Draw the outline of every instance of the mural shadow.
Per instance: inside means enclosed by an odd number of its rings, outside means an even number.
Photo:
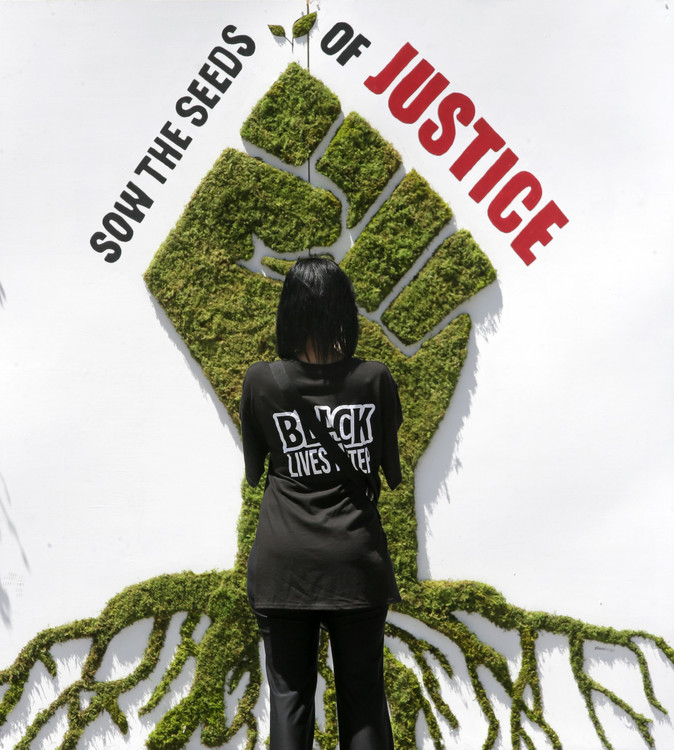
[[[479,369],[479,341],[489,339],[497,330],[502,311],[503,301],[500,283],[498,279],[454,310],[430,335],[434,334],[459,314],[468,313],[472,322],[467,356],[448,409],[424,454],[420,458],[415,474],[415,503],[418,528],[418,570],[420,579],[431,578],[430,563],[428,549],[433,537],[432,517],[433,511],[440,503],[451,504],[451,499],[447,485],[447,479],[450,473],[457,472],[461,467],[459,452],[462,431],[470,415],[472,400],[477,388],[477,376]]]
[[[16,527],[11,518],[9,510],[11,499],[4,477],[0,473],[0,546],[5,553],[9,547],[5,536],[13,537],[17,546],[22,566],[26,571],[30,571],[30,566],[27,555],[21,541]],[[23,577],[14,570],[4,571],[0,568],[0,620],[7,626],[11,626],[11,605],[10,588],[14,588],[19,596],[23,587]]]
[[[51,676],[41,661],[36,662],[31,669],[21,698],[9,714],[5,723],[0,726],[0,747],[14,747],[40,712],[51,705],[61,693],[80,678],[82,669],[93,643],[90,639],[77,639],[61,643],[54,643],[48,651],[56,666],[56,676]],[[34,747],[56,747],[65,732],[67,728],[67,716],[64,708],[58,710],[40,730],[33,743]]]
[[[154,309],[155,314],[160,324],[164,329],[172,343],[182,356],[193,377],[199,385],[202,393],[206,396],[213,406],[221,423],[227,430],[230,436],[237,444],[240,440],[240,435],[224,405],[217,395],[212,385],[206,376],[200,364],[195,360],[181,336],[177,332],[164,310],[151,293],[146,289],[147,295]]]

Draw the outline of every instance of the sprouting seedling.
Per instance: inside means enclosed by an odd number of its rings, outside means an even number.
[[[294,40],[308,35],[315,23],[317,18],[317,12],[308,13],[308,12],[294,21],[292,28],[292,37],[289,39],[286,33],[284,26],[275,24],[267,25],[273,36],[291,43],[291,49],[294,49]],[[309,68],[309,41],[307,38],[307,71]]]

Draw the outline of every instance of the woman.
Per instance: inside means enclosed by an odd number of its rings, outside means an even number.
[[[256,535],[248,565],[248,595],[263,637],[271,703],[271,750],[311,750],[313,743],[319,636],[321,624],[329,631],[336,684],[340,750],[391,750],[393,742],[383,680],[383,637],[388,605],[400,599],[376,504],[380,489],[379,468],[392,489],[402,480],[396,435],[403,419],[396,385],[386,365],[354,357],[358,336],[358,316],[353,289],[346,274],[332,261],[312,257],[299,260],[286,275],[277,313],[276,332],[279,363],[257,362],[247,370],[240,407],[246,479],[254,487],[260,480],[268,454],[269,464]]]

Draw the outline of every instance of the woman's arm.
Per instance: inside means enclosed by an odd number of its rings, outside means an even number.
[[[250,367],[244,378],[239,412],[240,416],[246,481],[252,486],[256,486],[262,476],[266,456],[269,450],[261,427],[254,409],[255,376]]]
[[[397,434],[403,420],[402,409],[397,386],[389,370],[385,366],[380,389],[381,401],[380,407],[382,415],[382,467],[387,483],[392,490],[402,481]]]

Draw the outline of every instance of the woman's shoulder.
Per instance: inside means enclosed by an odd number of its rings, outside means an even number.
[[[246,371],[246,375],[251,374],[258,374],[262,372],[268,371],[270,363],[266,361],[258,361],[251,364]]]
[[[258,361],[249,366],[244,376],[244,385],[250,386],[261,382],[265,382],[271,375],[269,363],[265,361]]]
[[[382,362],[374,360],[365,360],[354,358],[354,367],[353,372],[367,379],[376,380],[380,379],[393,380],[390,370],[386,364]]]
[[[336,377],[352,379],[362,382],[394,381],[389,369],[386,364],[375,360],[365,360],[357,357],[353,357],[348,360],[342,360],[326,366],[310,365],[294,360],[288,361],[290,377],[318,376],[331,378]],[[249,388],[276,382],[269,361],[258,361],[249,366],[244,376],[244,386]]]

